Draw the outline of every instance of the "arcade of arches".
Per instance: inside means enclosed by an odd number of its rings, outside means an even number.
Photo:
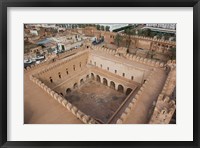
[[[105,57],[102,59],[96,55],[91,54],[88,49],[76,54],[69,57],[71,58],[66,58],[66,62],[53,67],[52,69],[36,75],[34,75],[50,88],[59,94],[84,113],[92,117],[96,120],[101,123],[109,123],[111,119],[118,115],[118,111],[128,103],[136,94],[143,83],[144,79],[146,79],[152,70],[154,68],[149,68],[148,66],[142,65],[142,68],[134,67],[134,64],[130,66],[129,62],[121,64],[120,61],[116,63],[116,60],[109,57],[105,61]]]

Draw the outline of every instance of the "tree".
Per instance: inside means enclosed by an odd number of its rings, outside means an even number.
[[[175,47],[168,50],[170,51],[169,56],[169,57],[171,60],[175,60],[176,58],[176,48]]]
[[[102,24],[101,29],[103,32],[104,30],[104,26]]]
[[[125,30],[126,36],[126,43],[127,51],[129,49],[131,41],[131,37],[132,33],[131,29],[127,29]]]
[[[118,47],[119,47],[119,45],[122,40],[122,36],[119,34],[116,35],[114,40]]]
[[[87,26],[84,24],[82,24],[82,28],[85,28]]]
[[[144,29],[143,31],[143,35],[147,37],[150,36],[151,30],[149,29]]]
[[[147,56],[151,58],[151,60],[156,53],[155,52],[155,51],[148,51]]]
[[[110,31],[110,26],[106,26],[106,31]]]
[[[100,30],[100,25],[99,24],[96,26],[97,30]]]

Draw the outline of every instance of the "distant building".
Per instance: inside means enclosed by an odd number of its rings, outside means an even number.
[[[103,25],[104,27],[109,26],[110,28],[109,29],[111,32],[116,29],[127,26],[129,25],[127,24],[98,24],[102,26]]]
[[[176,24],[164,24],[160,23],[162,24],[146,24],[147,27],[151,27],[160,28],[169,29],[176,30]]]

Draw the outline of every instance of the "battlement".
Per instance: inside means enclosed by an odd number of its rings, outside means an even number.
[[[131,113],[131,109],[132,110],[135,108],[138,101],[138,100],[142,99],[141,96],[141,95],[144,91],[149,83],[150,79],[152,78],[153,74],[157,73],[155,72],[157,71],[153,70],[145,82],[140,88],[137,93],[132,99],[131,101],[125,109],[124,111],[119,118],[116,123],[119,124],[123,124],[126,120],[130,114]],[[132,97],[132,94],[131,94],[127,97]]]
[[[164,63],[157,60],[145,58],[131,54],[127,53],[124,55],[126,59],[130,60],[143,64],[150,66],[156,67],[163,68],[165,64]],[[120,57],[118,53],[118,51],[102,47],[99,47],[91,45],[91,49],[102,51],[112,55]]]
[[[84,123],[89,124],[97,124],[98,122],[96,120],[89,116],[85,114],[75,106],[73,105],[62,96],[57,93],[50,88],[46,85],[43,83],[38,79],[31,75],[30,76],[30,80],[31,80],[44,90],[46,92],[57,101],[63,106],[69,110],[71,112]]]
[[[149,122],[151,124],[159,124],[157,123],[167,124],[169,123],[176,109],[176,104],[175,100],[171,99],[170,97],[171,97],[176,85],[176,76],[175,61],[171,61],[167,63],[173,65],[173,69],[171,69],[165,82],[165,84],[160,95],[159,95],[156,103],[154,109],[153,113]]]
[[[156,105],[154,109],[154,111],[149,123],[152,124],[168,124],[170,121],[174,113],[176,108],[175,101],[170,99],[169,97],[164,95],[165,94],[160,94],[157,101]]]

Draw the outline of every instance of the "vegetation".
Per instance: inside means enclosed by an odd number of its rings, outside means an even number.
[[[102,32],[103,31],[105,30],[103,24],[101,27]]]
[[[153,59],[153,58],[156,53],[155,51],[148,51],[147,56],[148,57],[152,59]]]
[[[100,25],[99,24],[96,26],[97,30],[100,30]]]
[[[132,33],[131,28],[130,30],[129,28],[125,30],[126,38],[125,36],[126,42],[126,46],[128,51],[131,43],[131,35],[133,35],[133,31]]]
[[[121,35],[119,34],[116,35],[114,40],[118,47],[119,47],[120,43],[122,40],[123,39]]]
[[[139,31],[138,29],[138,34],[136,35],[140,36],[151,37],[152,38],[156,36],[158,40],[159,39],[169,40],[170,37],[175,37],[175,34],[169,33],[165,33],[161,32],[153,31],[149,29],[140,29]]]
[[[106,26],[106,31],[110,31],[110,27],[108,26]]]
[[[171,60],[175,60],[176,58],[176,48],[172,48],[168,51],[170,51],[169,55],[168,55]]]

